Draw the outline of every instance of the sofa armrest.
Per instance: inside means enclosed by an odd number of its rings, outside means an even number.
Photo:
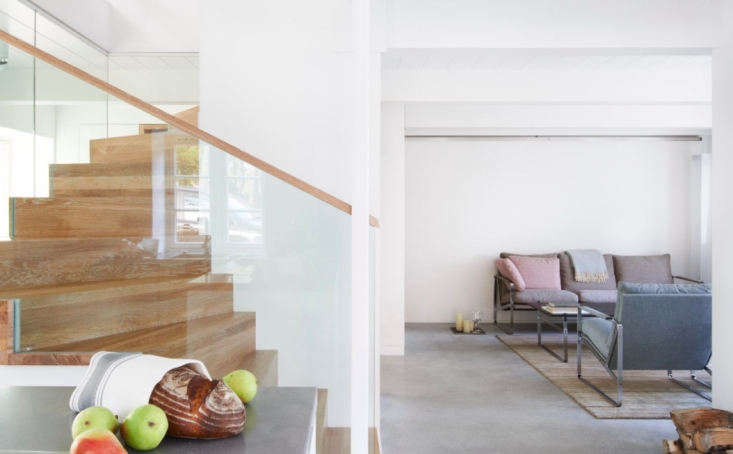
[[[515,286],[513,282],[507,278],[498,273],[496,274],[495,275],[495,279],[498,281],[504,282],[508,285],[510,292],[513,291]]]
[[[675,276],[677,275],[673,276],[673,279],[678,279],[686,281],[695,283],[700,284],[705,283],[702,281],[684,277],[682,276]]]

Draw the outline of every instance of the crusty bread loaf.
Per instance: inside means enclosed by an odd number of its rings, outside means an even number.
[[[221,380],[210,380],[190,367],[184,366],[171,370],[158,382],[150,396],[149,403],[156,405],[166,413],[169,425],[168,436],[186,438],[211,439],[230,437],[241,433],[244,428],[246,418],[244,405],[234,392]]]

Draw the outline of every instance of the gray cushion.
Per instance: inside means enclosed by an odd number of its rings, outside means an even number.
[[[578,294],[580,302],[587,303],[615,303],[617,299],[617,290],[581,290]]]
[[[535,254],[519,254],[515,253],[501,252],[500,254],[500,258],[508,258],[511,256],[534,257],[541,258],[554,258],[558,257],[558,253]]]
[[[626,294],[707,294],[711,293],[711,286],[708,284],[666,284],[644,283],[637,283],[621,282],[619,285],[619,291]]]
[[[597,351],[607,358],[612,349],[614,340],[613,325],[612,321],[600,318],[590,318],[583,317],[582,328],[584,337],[585,337],[595,346]]]
[[[574,272],[570,258],[568,254],[564,252],[559,255],[560,265],[561,285],[562,289],[576,292],[583,290],[615,290],[617,285],[614,273],[613,259],[611,254],[605,254],[604,257],[608,274],[606,281],[601,283],[596,282],[588,283],[575,281],[574,276]]]
[[[570,304],[574,304],[578,302],[577,294],[563,290],[543,289],[526,289],[526,290],[515,292],[513,296],[515,302],[527,304],[530,303],[547,303]]]
[[[673,283],[673,277],[671,272],[670,257],[669,253],[664,255],[644,256],[625,256],[613,255],[613,264],[617,282],[646,283]]]

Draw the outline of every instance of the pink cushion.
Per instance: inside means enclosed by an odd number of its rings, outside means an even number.
[[[500,274],[504,277],[508,279],[513,282],[517,290],[524,290],[526,286],[524,279],[515,265],[511,260],[504,258],[500,258],[495,261],[496,266]],[[506,283],[507,287],[510,286]]]
[[[510,256],[509,258],[515,265],[525,282],[527,289],[552,289],[561,290],[559,258],[546,258],[518,256]]]

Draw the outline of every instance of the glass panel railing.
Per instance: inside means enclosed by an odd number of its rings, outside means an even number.
[[[0,0],[0,30],[4,31],[18,38],[30,43],[33,43],[35,39],[35,19],[36,15],[34,11],[26,5],[16,0]],[[8,50],[0,43],[0,58]]]
[[[28,55],[17,50],[0,41],[0,52],[6,56],[6,63],[0,67],[0,127],[0,241],[9,239],[9,196],[42,196],[46,194],[42,191],[37,191],[36,170],[36,161],[44,156],[37,156],[35,151],[34,84],[34,59]],[[20,30],[24,29],[20,23],[12,20],[12,26],[8,27],[10,19],[6,15],[5,22],[0,24],[3,29]]]
[[[173,114],[179,113],[198,105],[199,99],[199,84],[198,53],[124,53],[124,54],[109,54],[109,82],[115,86]]]
[[[69,354],[82,361],[97,350],[140,351],[164,356],[202,359],[215,377],[240,367],[254,371],[263,386],[308,386],[327,390],[325,426],[336,428],[350,427],[351,289],[351,215],[247,163],[245,154],[234,156],[41,61],[24,55],[37,69],[27,73],[37,86],[17,105],[29,105],[38,112],[30,120],[49,126],[43,136],[37,123],[30,133],[37,142],[42,137],[48,143],[29,152],[31,164],[15,168],[10,160],[0,164],[19,181],[38,180],[32,191],[9,193],[9,241],[1,241],[0,298],[15,300],[15,355],[52,356],[55,360]],[[164,128],[156,132],[142,131],[136,122],[163,124]],[[0,70],[0,87],[13,82],[14,73]]]
[[[108,61],[107,52],[87,39],[83,38],[55,20],[42,13],[36,13],[35,24],[35,46],[44,51],[78,68],[103,80],[108,80]]]

